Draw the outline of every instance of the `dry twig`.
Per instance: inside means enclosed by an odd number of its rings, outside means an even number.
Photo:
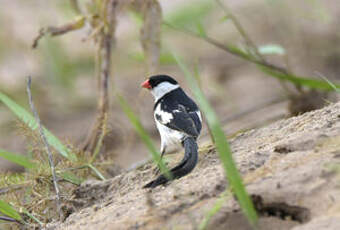
[[[99,140],[104,127],[105,117],[108,111],[109,107],[109,103],[108,86],[111,73],[111,58],[112,48],[114,41],[114,34],[116,27],[116,20],[118,4],[118,0],[109,0],[103,10],[102,14],[104,18],[101,19],[106,23],[100,30],[97,35],[98,40],[97,43],[97,52],[98,68],[97,72],[98,86],[99,95],[98,100],[98,106],[97,110],[98,112],[95,124],[86,141],[85,142],[83,149],[93,153]]]
[[[85,17],[82,16],[77,18],[76,17],[75,21],[59,26],[50,26],[46,28],[41,28],[39,31],[39,33],[34,39],[32,46],[33,49],[37,47],[40,40],[40,39],[46,35],[55,36],[63,35],[64,34],[71,31],[77,30],[83,27],[85,22]]]
[[[42,128],[41,122],[33,101],[31,90],[31,78],[29,75],[27,82],[27,91],[29,99],[29,103],[39,129],[40,136],[45,146],[46,151],[48,155],[48,160],[52,175],[53,182],[56,194],[57,209],[59,214],[59,218],[62,219],[62,215],[60,201],[60,193],[57,181],[57,178],[54,165],[52,153],[46,137],[44,133],[43,126]]]

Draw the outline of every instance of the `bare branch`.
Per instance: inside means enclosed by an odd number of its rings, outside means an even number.
[[[34,104],[31,92],[31,78],[29,75],[27,82],[27,91],[29,99],[29,103],[32,111],[34,115],[36,122],[38,125],[40,136],[45,146],[46,151],[48,155],[49,167],[50,165],[52,176],[53,182],[56,194],[57,209],[58,211],[60,220],[62,219],[62,215],[60,201],[60,194],[58,185],[57,180],[54,163],[53,160],[52,152],[51,151],[45,135],[44,132],[39,116],[35,107]]]
[[[83,16],[81,16],[77,18],[76,17],[75,21],[56,27],[57,26],[50,26],[46,28],[42,28],[39,30],[39,34],[37,35],[33,41],[32,47],[33,49],[37,47],[39,42],[41,38],[45,36],[45,35],[56,36],[62,35],[71,31],[77,30],[83,27],[85,22],[85,17]]]

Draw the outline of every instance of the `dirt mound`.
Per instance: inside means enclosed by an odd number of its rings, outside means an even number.
[[[278,122],[266,127],[252,130],[238,135],[230,141],[234,157],[243,176],[249,192],[252,196],[260,217],[259,224],[261,229],[292,229],[296,230],[315,229],[340,229],[340,203],[339,176],[338,172],[340,160],[340,102],[319,110]],[[199,163],[192,173],[185,177],[175,181],[165,187],[159,187],[149,192],[141,187],[155,177],[152,163],[147,163],[132,171],[124,173],[104,182],[87,182],[74,192],[74,207],[77,211],[71,214],[64,223],[49,227],[53,229],[197,229],[209,210],[216,202],[228,186],[223,170],[213,145],[208,144],[200,147],[200,156]],[[240,210],[235,198],[229,196],[221,209],[210,221],[207,229],[231,229],[235,230],[250,229]],[[171,162],[178,162],[182,155],[171,156]]]

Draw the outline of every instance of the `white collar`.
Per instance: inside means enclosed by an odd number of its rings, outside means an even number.
[[[180,87],[178,84],[175,85],[168,82],[162,82],[152,89],[151,92],[154,97],[155,101],[157,101],[166,94]]]

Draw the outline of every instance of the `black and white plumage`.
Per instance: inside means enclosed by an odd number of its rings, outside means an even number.
[[[150,90],[155,99],[154,112],[154,118],[161,137],[161,157],[171,148],[182,145],[185,150],[184,158],[182,160],[177,166],[170,170],[172,174],[172,179],[177,179],[186,175],[191,172],[197,163],[198,157],[198,148],[196,141],[200,133],[202,126],[202,121],[201,114],[198,107],[192,99],[186,95],[182,89],[174,79],[166,75],[157,75],[151,77],[142,84],[141,86]],[[167,183],[168,179],[164,175],[160,175],[158,178],[144,186],[144,188],[153,188],[159,185]]]

